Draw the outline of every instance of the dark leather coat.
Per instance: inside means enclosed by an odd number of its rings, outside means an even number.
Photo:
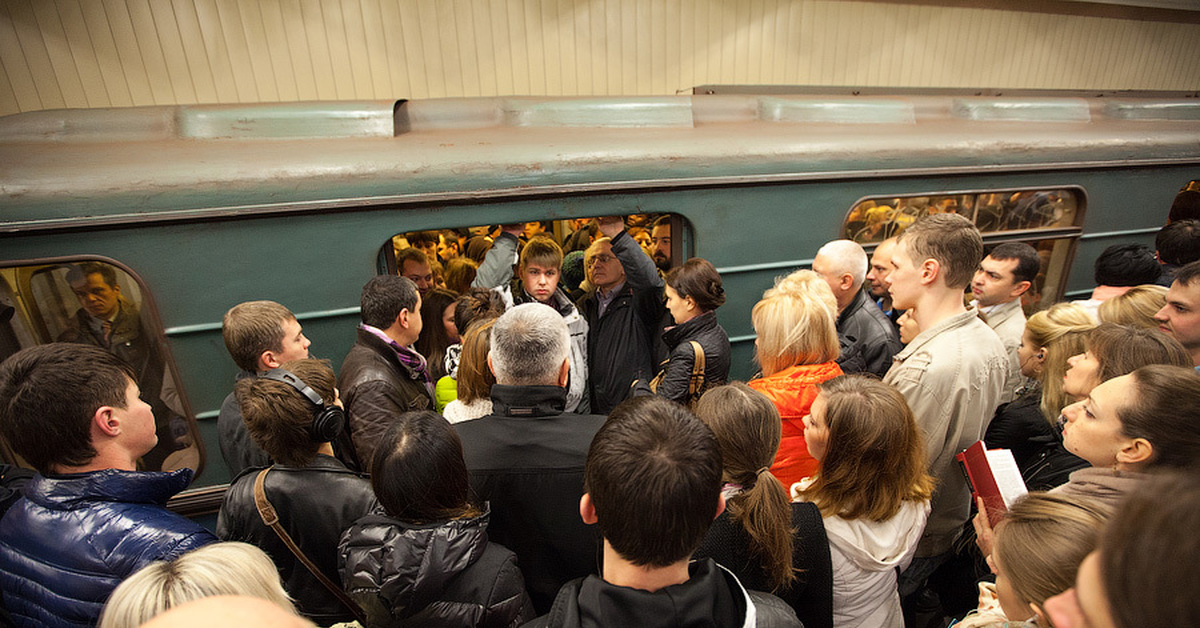
[[[244,421],[240,407],[235,394],[231,392],[222,403],[217,422],[220,450],[231,477],[235,477],[247,468],[266,466],[270,464],[269,456],[253,442]],[[256,376],[254,372],[240,371],[237,380]]]
[[[668,360],[660,367],[663,377],[656,392],[659,396],[685,404],[688,399],[689,385],[695,361],[695,352],[690,341],[699,343],[704,353],[705,367],[704,372],[705,388],[718,386],[726,383],[730,366],[730,344],[726,332],[717,322],[715,312],[706,312],[682,324],[671,327],[663,333],[663,339],[669,351]]]
[[[319,455],[306,467],[273,466],[265,481],[266,495],[278,513],[281,525],[315,565],[333,582],[339,582],[337,566],[337,544],[345,530],[376,507],[377,502],[369,481],[329,456]],[[259,468],[251,468],[235,479],[226,494],[217,522],[217,532],[222,540],[246,542],[263,549],[278,567],[286,590],[296,601],[297,609],[320,625],[353,620],[353,616],[332,593],[322,585],[294,555],[272,529],[264,524],[255,506],[253,488]]]
[[[348,416],[348,426],[334,444],[338,457],[351,469],[369,472],[375,445],[392,422],[403,412],[435,409],[435,402],[423,376],[400,361],[392,347],[368,331],[358,329],[356,342],[346,357],[338,374],[338,388]]]
[[[514,553],[488,540],[487,529],[488,515],[425,525],[406,524],[377,512],[361,519],[345,532],[338,547],[340,570],[344,587],[367,615],[367,628],[387,626],[453,626],[466,628],[480,626],[518,626],[535,615]]]
[[[860,290],[849,305],[839,314],[836,325],[838,333],[847,337],[857,346],[865,362],[865,371],[882,377],[891,366],[893,356],[903,348],[896,328],[888,318],[868,296],[866,292]],[[853,372],[848,365],[839,362],[845,372]]]
[[[198,524],[163,508],[168,499],[188,486],[193,474],[189,468],[169,473],[110,470],[49,477],[37,475],[24,487],[25,498],[17,501],[0,521],[0,583],[4,604],[17,626],[93,626],[98,620],[102,606],[116,586],[135,571],[155,561],[175,559],[182,554],[217,540],[213,535]]]

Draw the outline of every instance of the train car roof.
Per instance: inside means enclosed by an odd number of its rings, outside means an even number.
[[[703,94],[644,98],[537,98],[523,97],[151,107],[43,111],[0,117],[0,234],[150,221],[203,220],[281,212],[330,211],[367,206],[435,206],[484,198],[521,198],[685,186],[694,187],[817,178],[902,176],[916,172],[970,173],[991,170],[1041,170],[1080,167],[1119,167],[1200,162],[1200,100],[1189,98],[1053,96],[877,95]]]

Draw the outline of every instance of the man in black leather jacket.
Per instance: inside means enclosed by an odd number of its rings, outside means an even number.
[[[314,417],[326,408],[325,402],[337,400],[333,372],[324,361],[305,359],[285,363],[283,368],[318,395],[322,402],[319,406],[291,384],[269,379],[278,369],[259,377],[240,379],[234,390],[251,438],[275,461],[264,479],[264,493],[278,514],[279,522],[296,544],[332,583],[341,583],[337,568],[337,547],[341,534],[361,517],[365,516],[378,504],[368,479],[350,470],[335,458],[327,434],[314,427]],[[264,468],[250,468],[235,479],[227,492],[217,521],[217,533],[222,540],[247,542],[262,548],[279,568],[286,590],[295,600],[300,612],[320,625],[355,620],[350,610],[312,574],[272,528],[265,524],[255,504],[255,481]]]
[[[637,397],[618,406],[593,439],[586,462],[585,493],[578,507],[583,522],[597,525],[603,537],[603,573],[572,581],[560,590],[549,613],[526,626],[575,627],[586,625],[664,627],[691,627],[802,626],[791,608],[773,595],[747,592],[733,574],[710,559],[692,562],[690,558],[703,539],[712,521],[724,510],[721,454],[714,435],[703,423],[679,404],[657,397]]]
[[[811,268],[828,283],[838,304],[838,316],[836,326],[839,335],[853,344],[865,363],[858,367],[850,367],[842,360],[838,361],[844,372],[869,372],[882,377],[891,366],[893,356],[903,348],[896,328],[882,311],[868,298],[863,288],[868,268],[867,256],[861,245],[849,240],[835,240],[820,247]]]

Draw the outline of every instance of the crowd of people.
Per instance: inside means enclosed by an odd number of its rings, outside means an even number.
[[[817,250],[812,267],[778,278],[751,311],[758,373],[746,383],[729,381],[731,345],[716,316],[726,297],[718,270],[705,259],[673,260],[669,218],[634,226],[618,216],[579,222],[561,245],[541,223],[501,225],[464,243],[455,232],[421,232],[394,252],[397,274],[372,277],[362,288],[358,336],[338,371],[316,358],[295,314],[279,303],[255,300],[233,306],[222,320],[225,344],[240,373],[217,418],[221,453],[233,475],[213,532],[163,507],[192,480],[191,470],[145,471],[139,461],[159,439],[140,371],[102,347],[57,343],[25,349],[0,364],[0,435],[37,472],[0,519],[0,622],[21,626],[132,626],[214,607],[245,609],[244,622],[378,626],[730,626],[885,627],[1048,625],[1062,627],[1200,624],[1197,598],[1170,593],[1200,589],[1187,559],[1200,557],[1192,532],[1200,513],[1200,221],[1174,220],[1159,234],[1159,252],[1137,245],[1111,247],[1099,256],[1091,299],[1045,307],[1023,302],[1044,269],[1036,248],[1008,242],[986,251],[978,229],[962,215],[924,216],[868,253],[856,242],[836,239]],[[958,466],[955,455],[979,442],[1010,450],[1029,492],[993,522]]]

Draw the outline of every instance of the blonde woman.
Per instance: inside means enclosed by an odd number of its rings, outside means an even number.
[[[166,610],[200,598],[224,595],[240,595],[262,598],[295,615],[295,608],[281,584],[278,571],[268,556],[259,548],[245,543],[224,542],[212,544],[185,554],[171,562],[156,562],[134,573],[116,588],[104,607],[99,624],[99,628],[136,628]]]
[[[1166,304],[1167,287],[1155,285],[1139,285],[1126,292],[1103,301],[1098,308],[1099,321],[1147,329],[1159,329],[1159,323],[1154,317]]]
[[[820,384],[804,434],[810,452],[820,463],[820,471],[813,477],[792,487],[793,498],[814,503],[821,513],[829,541],[833,574],[833,626],[838,627],[900,628],[904,625],[898,590],[898,575],[912,562],[929,514],[935,480],[926,473],[926,449],[919,429],[904,396],[892,386],[870,377],[848,374]]]
[[[835,361],[840,353],[835,324],[837,313],[836,301],[827,283],[812,270],[799,270],[779,280],[752,309],[752,320],[756,335],[756,358],[762,370],[762,377],[748,382],[750,387],[766,395],[779,411],[782,423],[782,438],[778,453],[770,470],[787,487],[814,474],[818,462],[809,454],[805,441],[804,419],[817,395],[817,385],[843,374]]]

